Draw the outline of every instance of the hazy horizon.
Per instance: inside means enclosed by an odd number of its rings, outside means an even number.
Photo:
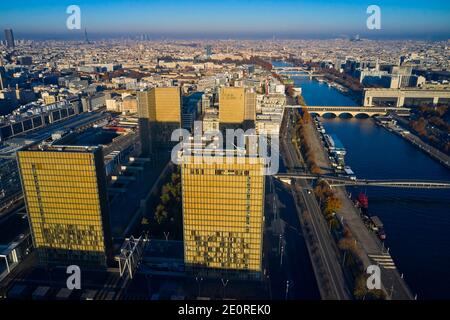
[[[0,5],[0,29],[13,28],[16,38],[41,40],[50,39],[71,40],[84,38],[84,29],[87,28],[91,40],[106,38],[134,37],[147,33],[151,38],[194,39],[270,39],[274,37],[278,39],[317,39],[347,37],[357,34],[364,38],[373,39],[383,39],[446,40],[450,38],[450,2],[435,0],[425,1],[398,1],[394,3],[384,0],[373,3],[368,1],[346,0],[337,4],[331,0],[313,1],[274,0],[208,1],[187,2],[175,0],[170,2],[158,0],[150,1],[137,0],[120,1],[116,0],[105,2],[99,1],[33,0],[6,2]],[[374,3],[381,8],[381,30],[368,30],[366,26],[367,15],[366,8]],[[81,10],[81,30],[69,30],[66,26],[66,21],[69,15],[65,11],[69,5],[78,5]]]

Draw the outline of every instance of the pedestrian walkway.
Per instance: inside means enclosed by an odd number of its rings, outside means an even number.
[[[386,269],[396,269],[395,263],[394,262],[391,256],[387,253],[379,255],[371,254],[368,255],[370,259],[374,261],[378,265]]]

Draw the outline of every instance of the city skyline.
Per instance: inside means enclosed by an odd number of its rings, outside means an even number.
[[[68,1],[37,1],[31,0],[21,5],[4,3],[0,14],[1,28],[12,28],[19,38],[34,39],[74,39],[83,38],[86,27],[92,39],[131,37],[146,33],[153,39],[169,38],[174,39],[268,39],[327,38],[346,37],[356,34],[373,39],[420,39],[437,40],[450,38],[450,5],[441,1],[398,1],[394,4],[384,1],[372,2],[345,1],[337,8],[330,5],[331,1],[321,1],[316,3],[311,1],[247,1],[211,2],[201,1],[195,6],[177,0],[168,4],[163,1],[111,1],[106,5],[98,1],[79,1],[75,3]],[[66,25],[67,15],[66,10],[69,5],[78,5],[81,10],[81,30],[67,30]],[[368,30],[366,26],[368,15],[365,10],[373,3],[381,8],[381,30]],[[45,20],[46,24],[38,23]]]

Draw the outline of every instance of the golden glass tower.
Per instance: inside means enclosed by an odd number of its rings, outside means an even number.
[[[181,122],[181,96],[179,87],[157,87],[146,91],[138,92],[139,98],[139,109],[141,112],[142,117],[148,118],[152,122]]]
[[[143,154],[149,154],[153,152],[154,147],[163,147],[172,146],[171,139],[171,135],[174,130],[180,127],[181,119],[181,93],[179,87],[158,87],[145,91],[141,91],[137,93],[139,122],[142,150]]]
[[[34,245],[38,253],[40,263],[44,265],[67,265],[74,264],[92,267],[104,267],[111,256],[111,241],[108,203],[102,149],[95,147],[77,147],[47,147],[43,150],[35,150],[19,151],[18,156],[21,178]]]
[[[264,195],[265,178],[263,174],[264,164],[263,158],[233,157],[231,163],[226,163],[223,157],[223,163],[216,163],[210,158],[197,155],[182,156],[183,225],[184,233],[184,259],[188,268],[207,270],[211,269],[233,271],[243,275],[245,270],[250,274],[260,275],[262,267],[262,251]]]
[[[221,87],[219,93],[219,123],[224,124],[240,124],[244,121],[245,113],[245,88],[241,87]]]
[[[240,125],[246,121],[255,121],[256,115],[256,94],[243,87],[221,87],[219,93],[219,124],[230,127],[230,125]]]

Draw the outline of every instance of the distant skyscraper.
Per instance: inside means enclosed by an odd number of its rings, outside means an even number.
[[[85,43],[89,44],[90,43],[88,37],[87,30],[85,27]]]
[[[181,93],[179,87],[159,87],[144,91],[138,92],[138,109],[142,151],[143,154],[151,154],[155,148],[165,148],[174,144],[171,141],[171,135],[173,131],[181,126]]]
[[[236,156],[228,164],[224,157],[222,163],[217,162],[217,156],[194,155],[182,157],[183,224],[184,232],[184,257],[187,267],[194,272],[204,271],[213,275],[220,275],[225,269],[228,276],[233,276],[233,270],[237,276],[259,276],[262,268],[263,217],[264,207],[264,192],[265,178],[263,174],[264,162],[263,158]]]
[[[349,39],[351,40],[349,41],[360,41],[361,39],[360,40],[360,36],[361,35],[357,34],[355,35]]]
[[[207,58],[210,58],[212,54],[212,47],[211,45],[207,45],[205,48],[205,53]]]
[[[3,71],[5,71],[3,66],[0,66],[0,90],[2,90],[6,88],[5,77],[5,72]]]
[[[34,246],[38,253],[40,263],[44,265],[59,266],[75,264],[88,267],[105,267],[111,256],[111,236],[109,216],[109,207],[107,198],[106,181],[102,149],[95,147],[64,147],[60,146],[18,152],[18,160],[29,220],[33,238]]]
[[[13,30],[11,29],[5,29],[5,34],[6,44],[8,48],[13,48],[15,47],[15,43],[14,39]]]

